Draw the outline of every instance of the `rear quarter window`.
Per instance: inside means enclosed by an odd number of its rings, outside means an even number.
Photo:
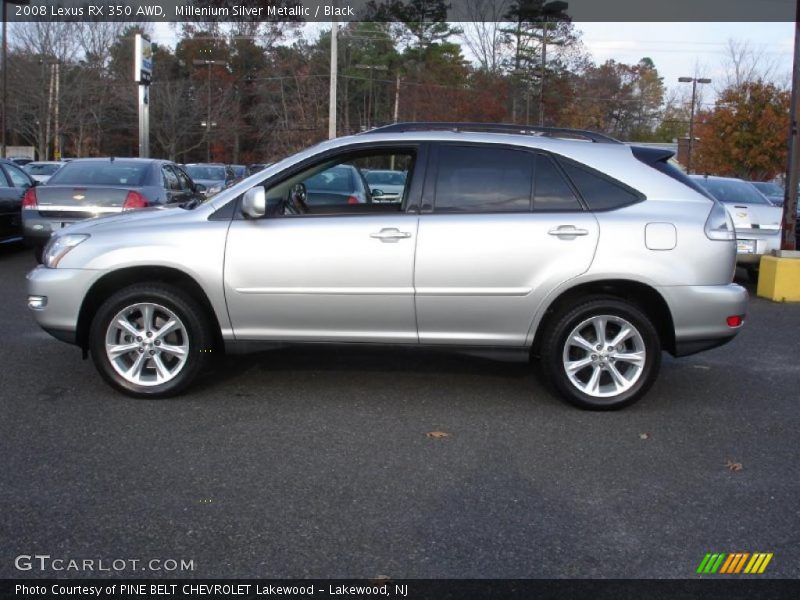
[[[642,194],[625,185],[589,168],[565,159],[559,159],[560,164],[589,209],[593,211],[603,211],[616,209],[636,203],[645,199]]]

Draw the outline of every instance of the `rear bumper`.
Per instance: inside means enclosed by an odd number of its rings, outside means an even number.
[[[757,265],[760,261],[761,255],[770,255],[772,251],[780,249],[780,230],[736,230],[737,241],[746,241],[751,240],[755,242],[755,248],[753,253],[745,253],[737,252],[736,258],[737,264],[744,265]]]
[[[748,301],[748,293],[745,288],[736,284],[715,286],[669,286],[658,288],[668,305],[672,316],[675,333],[674,356],[684,356],[723,345],[734,338],[742,326],[731,327],[726,323],[729,316],[746,316]]]

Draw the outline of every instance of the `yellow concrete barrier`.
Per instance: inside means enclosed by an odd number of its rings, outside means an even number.
[[[762,256],[760,263],[757,290],[757,295],[777,302],[800,302],[800,257],[786,257]]]

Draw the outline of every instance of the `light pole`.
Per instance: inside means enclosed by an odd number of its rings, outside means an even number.
[[[388,71],[388,67],[385,65],[376,65],[358,64],[353,68],[361,70],[369,70],[370,74],[369,87],[369,100],[367,109],[365,112],[365,122],[367,130],[374,126],[377,119],[377,103],[373,91],[374,85],[374,71]],[[372,114],[372,118],[370,118],[370,111]]]
[[[694,119],[696,100],[696,92],[697,84],[706,84],[711,83],[711,79],[705,78],[683,77],[679,77],[678,81],[682,83],[692,83],[692,92],[690,116],[689,129],[689,139],[687,155],[687,173],[692,174],[692,156],[694,137],[693,133]]]
[[[2,115],[0,119],[0,126],[2,129],[2,150],[0,153],[0,157],[6,158],[6,121],[7,99],[7,23],[6,4],[25,5],[29,4],[31,0],[1,0],[2,6],[0,10],[2,10],[2,48]]]
[[[213,65],[226,66],[228,62],[220,60],[200,59],[193,59],[193,65],[203,65],[207,66],[208,73],[207,86],[207,109],[206,132],[207,158],[206,162],[211,162],[210,141],[212,123],[211,118],[211,68]]]

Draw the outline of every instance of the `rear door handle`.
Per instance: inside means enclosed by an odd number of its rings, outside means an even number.
[[[382,242],[387,243],[396,243],[398,240],[412,237],[410,232],[402,232],[396,228],[383,228],[379,232],[370,234],[370,238],[378,239]]]
[[[589,230],[578,228],[572,225],[563,225],[556,228],[549,230],[548,233],[550,235],[560,237],[568,237],[585,236],[589,234]]]

